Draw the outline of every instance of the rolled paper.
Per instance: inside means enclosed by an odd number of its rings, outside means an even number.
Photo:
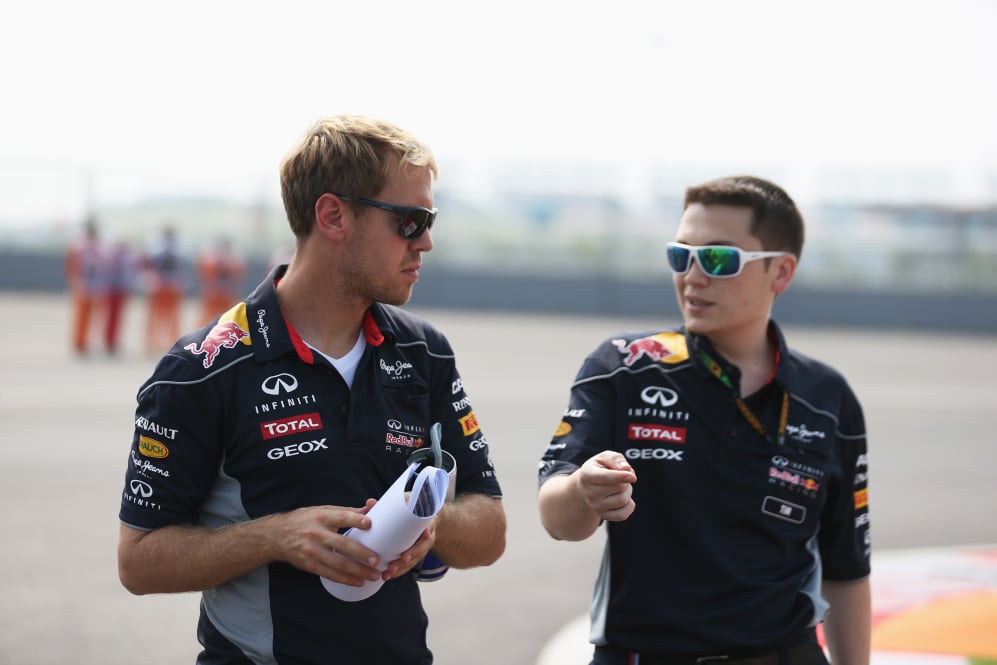
[[[448,473],[443,469],[428,466],[417,472],[417,464],[410,464],[382,496],[367,514],[371,522],[370,529],[350,528],[345,535],[377,553],[380,561],[379,570],[384,571],[389,563],[414,544],[431,519],[438,513],[446,500],[449,481]],[[375,581],[367,580],[363,586],[357,587],[334,582],[323,577],[321,581],[327,592],[342,601],[353,602],[368,598],[378,591],[384,582],[381,578]],[[414,477],[412,488],[406,501],[406,488]]]

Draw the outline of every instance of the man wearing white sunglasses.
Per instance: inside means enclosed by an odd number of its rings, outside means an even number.
[[[557,540],[584,540],[606,523],[608,540],[591,607],[592,665],[680,665],[709,662],[749,665],[826,665],[823,640],[835,665],[869,665],[871,622],[866,443],[863,410],[844,378],[834,369],[788,347],[779,327],[769,318],[775,298],[791,285],[802,249],[805,225],[795,203],[780,187],[753,176],[728,177],[688,188],[675,240],[666,247],[684,327],[627,334],[608,339],[586,358],[572,386],[568,407],[541,461],[539,507],[543,526]]]

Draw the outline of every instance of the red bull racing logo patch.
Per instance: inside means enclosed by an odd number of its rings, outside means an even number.
[[[237,343],[251,344],[245,308],[245,303],[240,303],[220,317],[219,321],[208,333],[199,345],[195,343],[187,344],[184,349],[196,355],[204,355],[203,364],[204,368],[211,368],[222,348],[235,348]]]
[[[638,338],[628,342],[624,339],[616,339],[612,342],[624,357],[623,361],[626,366],[631,366],[641,358],[645,357],[652,361],[670,364],[676,364],[689,358],[684,335],[674,332],[664,332],[649,336]]]

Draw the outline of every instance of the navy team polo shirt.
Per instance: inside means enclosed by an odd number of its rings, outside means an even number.
[[[362,506],[367,498],[378,498],[404,470],[410,453],[427,444],[431,424],[443,423],[442,445],[458,461],[457,493],[480,493],[493,497],[502,496],[485,440],[464,390],[451,346],[442,333],[414,315],[395,307],[374,304],[367,313],[363,328],[367,343],[351,389],[325,359],[310,350],[282,317],[274,284],[287,268],[281,265],[250,296],[209,325],[182,338],[159,362],[149,380],[139,389],[134,432],[120,510],[120,521],[133,528],[151,530],[169,525],[219,527],[301,507],[319,505]],[[199,664],[382,663],[431,663],[433,658],[426,644],[427,619],[413,574],[390,581],[369,599],[348,604],[325,592],[319,577],[283,563],[272,563],[203,593],[198,635],[204,649]]]
[[[593,597],[591,637],[594,643],[678,658],[713,653],[748,652],[781,646],[822,620],[828,605],[820,596],[821,580],[856,580],[870,574],[865,424],[859,403],[841,374],[827,366],[789,349],[775,323],[770,324],[782,358],[771,384],[746,400],[768,431],[777,429],[784,387],[790,397],[785,442],[781,445],[760,435],[739,411],[732,392],[687,352],[691,342],[681,329],[622,335],[605,341],[584,362],[571,389],[569,405],[542,459],[538,482],[572,472],[592,456],[608,448],[622,453],[636,471],[635,512],[624,522],[606,522],[608,538]],[[704,337],[698,338],[714,358],[723,362]],[[728,375],[739,381],[738,368],[726,365]]]

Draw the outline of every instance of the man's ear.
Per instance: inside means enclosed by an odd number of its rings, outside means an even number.
[[[316,222],[315,227],[318,232],[331,239],[342,239],[350,222],[350,217],[347,213],[346,205],[341,199],[330,193],[325,193],[316,200],[314,209]]]
[[[798,260],[796,256],[792,254],[774,258],[775,264],[775,277],[772,283],[772,288],[777,296],[787,290],[795,274],[798,264]]]

